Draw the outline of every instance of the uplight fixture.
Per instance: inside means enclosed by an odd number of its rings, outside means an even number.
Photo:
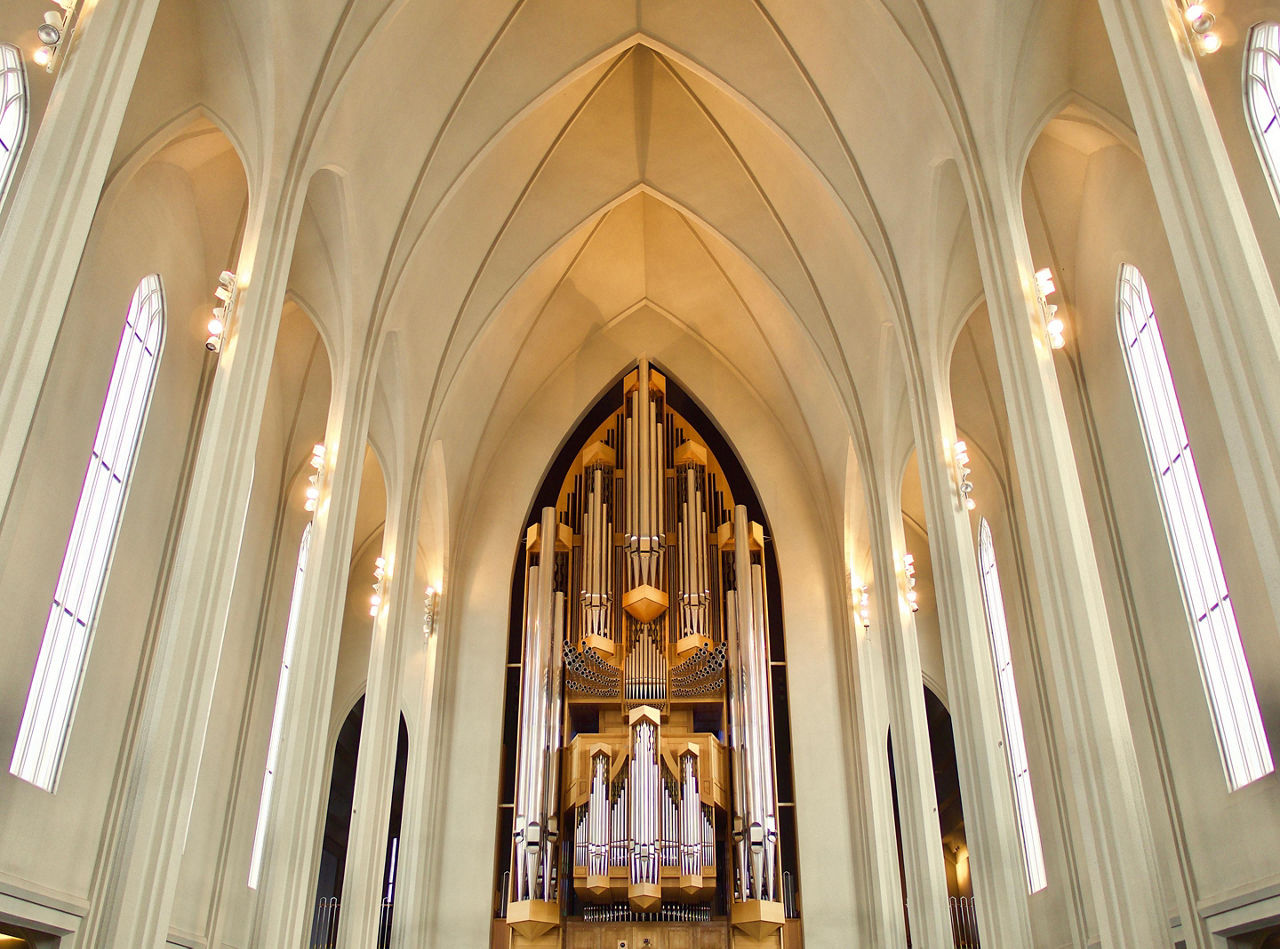
[[[319,484],[322,471],[325,463],[327,450],[325,444],[315,444],[309,463],[314,470],[308,480],[308,486],[306,490],[304,508],[309,512],[313,512],[317,509],[320,492]]]
[[[236,275],[229,271],[223,271],[219,277],[218,285],[214,293],[220,304],[213,308],[210,320],[207,325],[207,337],[204,347],[212,353],[219,353],[221,349],[225,330],[232,317],[238,297],[238,288]]]
[[[916,583],[916,573],[913,555],[908,552],[903,555],[903,566],[906,583],[906,599],[913,613],[918,612],[919,608],[918,599],[918,594],[915,589]]]
[[[855,603],[858,611],[859,621],[864,629],[870,629],[869,586],[859,577],[852,576],[851,581]]]
[[[58,10],[49,10],[44,14],[43,21],[35,30],[38,39],[42,45],[35,50],[32,56],[34,62],[48,71],[52,72],[63,48],[68,41],[78,0],[51,0]]]
[[[958,477],[961,502],[965,509],[971,511],[976,508],[976,502],[972,496],[974,487],[968,476],[972,473],[969,464],[969,457],[965,441],[959,439],[954,446],[954,458]]]
[[[375,579],[373,586],[374,593],[370,598],[369,615],[377,618],[383,602],[384,586],[387,570],[386,557],[379,556],[375,561],[374,575]]]
[[[424,640],[429,640],[434,631],[439,592],[434,586],[426,586],[424,601],[424,617],[423,626]]]
[[[1220,35],[1213,30],[1216,20],[1214,14],[1208,10],[1206,4],[1198,2],[1190,2],[1184,6],[1184,17],[1193,37],[1193,41],[1202,55],[1209,55],[1221,49],[1222,41]]]
[[[1051,269],[1046,267],[1036,271],[1035,276],[1038,302],[1041,308],[1050,345],[1054,349],[1062,349],[1065,345],[1065,323],[1057,314],[1059,309],[1057,305],[1049,303],[1046,298],[1057,290],[1055,281]]]

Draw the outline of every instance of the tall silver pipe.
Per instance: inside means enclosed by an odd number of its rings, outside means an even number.
[[[532,721],[538,681],[538,663],[536,657],[536,633],[537,601],[539,589],[539,567],[535,565],[527,569],[524,638],[524,652],[526,659],[522,670],[517,762],[516,793],[514,816],[512,861],[513,898],[517,901],[527,899],[527,876],[523,870],[526,846],[537,844],[528,840],[530,818],[532,757],[527,749],[532,739]]]
[[[556,868],[556,853],[559,836],[559,782],[563,728],[563,650],[566,598],[563,592],[557,590],[554,595],[552,633],[550,643],[549,666],[549,699],[545,749],[546,761],[544,791],[545,844],[542,855],[542,899],[549,900],[556,898],[554,887],[554,872]]]
[[[640,463],[637,470],[640,494],[639,515],[637,532],[642,539],[642,550],[648,549],[652,535],[650,509],[652,501],[651,494],[651,479],[652,465],[651,450],[652,434],[651,423],[652,407],[650,399],[649,373],[647,360],[641,359],[638,371],[639,392],[638,397],[639,457]],[[641,582],[646,583],[650,582],[647,572]],[[644,561],[647,565],[649,558],[645,556]]]

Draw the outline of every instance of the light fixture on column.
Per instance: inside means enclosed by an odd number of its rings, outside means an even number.
[[[851,577],[851,586],[855,603],[858,613],[859,621],[864,629],[870,629],[869,586],[859,577],[855,575]]]
[[[383,600],[384,587],[387,571],[386,557],[379,556],[375,561],[374,573],[375,579],[373,586],[374,593],[370,598],[370,616],[377,617],[380,611]]]
[[[903,566],[906,583],[906,599],[913,613],[918,612],[919,608],[918,601],[918,594],[915,589],[916,583],[916,573],[913,556],[910,552],[903,554]]]
[[[1202,55],[1212,54],[1222,47],[1221,37],[1212,29],[1215,23],[1215,17],[1207,8],[1205,4],[1197,2],[1189,2],[1184,5],[1184,17],[1193,35],[1193,41]]]
[[[965,441],[959,439],[954,446],[954,457],[959,483],[959,490],[962,504],[966,510],[973,511],[976,506],[976,502],[972,496],[974,485],[968,480],[971,473],[969,465],[969,457]]]
[[[1056,285],[1050,268],[1043,268],[1035,272],[1037,297],[1045,323],[1046,332],[1052,349],[1062,349],[1065,345],[1065,339],[1064,335],[1065,325],[1063,320],[1057,316],[1058,306],[1047,301],[1048,296],[1056,292]]]
[[[36,29],[36,35],[42,45],[33,53],[33,60],[37,65],[45,68],[47,72],[52,72],[60,53],[68,41],[78,0],[52,0],[59,10],[49,10],[44,14],[43,21]]]
[[[229,271],[223,271],[219,278],[218,286],[215,290],[215,294],[220,304],[214,308],[207,326],[208,335],[205,344],[205,349],[217,354],[221,350],[225,329],[232,317],[238,297],[238,288],[236,275]]]
[[[438,603],[439,591],[433,586],[428,586],[425,591],[424,604],[424,619],[423,624],[424,640],[429,640],[434,631],[436,619],[436,611]]]
[[[325,464],[327,450],[325,444],[315,444],[309,463],[314,470],[309,477],[305,497],[304,508],[309,512],[313,512],[317,509],[320,493],[320,482],[321,474]]]

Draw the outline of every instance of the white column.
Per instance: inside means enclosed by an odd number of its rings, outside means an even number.
[[[987,203],[988,193],[977,200],[976,235],[1026,523],[1031,572],[1043,612],[1043,637],[1052,697],[1071,765],[1068,793],[1073,823],[1087,860],[1086,875],[1104,948],[1170,946],[1170,930],[1122,687],[1086,510],[1051,355],[1034,289],[1033,270],[1016,190],[996,182],[991,189],[998,199]]]
[[[944,862],[918,643],[914,622],[901,604],[899,576],[905,545],[902,523],[900,491],[885,485],[880,492],[879,517],[872,517],[872,555],[885,661],[885,675],[889,699],[908,909],[913,945],[947,947],[952,940]]]
[[[853,811],[862,815],[858,837],[862,852],[856,855],[863,882],[862,898],[856,902],[863,908],[853,943],[896,949],[905,948],[905,937],[886,748],[887,706],[881,663],[873,634],[862,627],[855,591],[850,590],[851,689],[856,776],[851,793],[854,799]]]
[[[14,189],[12,203],[0,237],[0,286],[3,290],[3,316],[0,320],[0,497],[10,497],[17,469],[126,109],[159,0],[102,0],[86,4],[68,54],[63,61],[50,100]]]
[[[434,628],[415,668],[422,676],[413,694],[418,702],[410,726],[410,744],[406,778],[400,849],[400,866],[396,896],[395,923],[392,935],[392,949],[403,949],[424,945],[428,936],[427,907],[430,901],[426,888],[430,870],[431,848],[429,834],[436,768],[432,764],[437,758],[432,752],[438,730],[434,728],[435,675],[439,645],[445,633],[444,612],[445,597],[442,593],[437,601]]]
[[[374,623],[368,666],[368,678],[359,748],[338,937],[339,945],[356,949],[372,949],[377,945],[389,817],[391,808],[401,707],[401,686],[413,638],[422,636],[422,588],[414,569],[418,493],[399,483],[399,472],[388,472],[394,488],[388,499],[388,521],[383,540],[383,555],[387,560],[385,606]]]
[[[352,544],[363,469],[372,382],[357,376],[358,356],[354,356],[336,373],[325,443],[331,453],[332,479],[322,490],[304,583],[295,650],[294,674],[281,726],[281,741],[250,945],[262,949],[301,948],[309,938],[314,912],[321,837],[329,792],[325,780],[332,753],[330,730],[333,693],[348,585]]]
[[[1249,519],[1252,540],[1275,607],[1280,608],[1280,417],[1280,306],[1198,69],[1181,25],[1178,4],[1170,0],[1100,0],[1100,6],[1173,256],[1233,470]],[[1249,24],[1237,23],[1243,33]]]
[[[943,383],[927,371],[921,371],[913,387],[918,455],[951,716],[954,725],[958,772],[963,799],[967,843],[982,941],[997,946],[1032,946],[1032,939],[1014,800],[980,588],[975,546],[967,512],[961,505],[950,450],[956,439],[950,396]]]
[[[293,228],[265,234],[258,219],[248,229],[240,260],[245,261],[264,248],[268,258],[241,292],[241,304],[215,375],[157,639],[118,820],[108,832],[106,867],[96,880],[86,925],[85,943],[103,949],[136,949],[161,945],[165,939],[197,778],[249,498],[259,431],[293,241]]]

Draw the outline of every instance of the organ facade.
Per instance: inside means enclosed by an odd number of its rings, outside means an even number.
[[[775,754],[775,736],[789,727],[773,704],[786,701],[779,631],[771,635],[769,539],[728,475],[702,432],[668,402],[674,385],[643,359],[606,398],[613,407],[585,438],[571,441],[549,479],[564,473],[553,503],[532,512],[521,549],[522,602],[513,598],[513,639],[520,651],[508,680],[508,706],[518,708],[513,742],[508,741],[503,809],[510,834],[500,846],[495,945],[518,947],[583,947],[661,944],[701,947],[776,947],[801,945],[794,858],[784,859],[778,790],[778,770],[789,775],[789,753]]]

